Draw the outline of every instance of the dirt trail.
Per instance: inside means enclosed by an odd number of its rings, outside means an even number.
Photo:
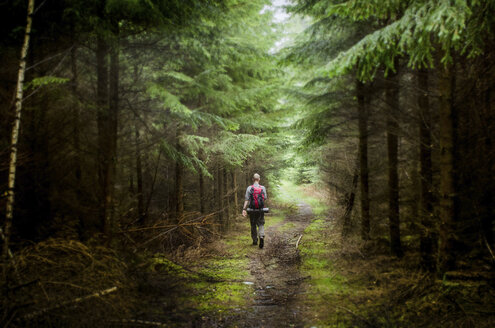
[[[312,211],[308,204],[298,204],[298,210],[296,214],[286,217],[284,221],[273,226],[269,226],[265,231],[266,237],[265,248],[261,250],[254,246],[250,258],[250,267],[251,273],[254,278],[253,291],[253,300],[250,308],[246,313],[246,317],[242,319],[235,325],[241,327],[300,327],[304,325],[303,311],[301,303],[297,301],[300,295],[306,291],[304,282],[308,277],[301,276],[298,266],[300,262],[299,253],[294,246],[313,216]],[[265,220],[269,222],[269,215]]]

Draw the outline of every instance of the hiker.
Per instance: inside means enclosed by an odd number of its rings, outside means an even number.
[[[245,217],[247,216],[247,207],[253,210],[249,212],[250,217],[251,231],[251,236],[253,240],[253,245],[258,245],[258,235],[259,237],[259,248],[263,248],[264,244],[264,223],[265,223],[263,210],[265,202],[267,199],[267,195],[265,187],[259,184],[260,180],[260,175],[256,173],[253,176],[253,185],[247,187],[245,197],[245,201],[243,207],[242,215]]]

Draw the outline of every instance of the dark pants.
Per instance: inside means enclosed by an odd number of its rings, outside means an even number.
[[[253,241],[253,242],[257,242],[259,236],[260,238],[264,238],[264,226],[265,222],[264,217],[264,212],[260,211],[261,212],[255,212],[249,213],[250,218],[251,230],[251,234]]]

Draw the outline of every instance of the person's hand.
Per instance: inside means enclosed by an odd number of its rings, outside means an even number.
[[[245,218],[247,215],[247,211],[243,209],[242,214]]]

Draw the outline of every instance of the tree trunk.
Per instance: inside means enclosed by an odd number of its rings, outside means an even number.
[[[206,210],[205,209],[205,194],[204,177],[203,173],[200,169],[199,171],[199,192],[200,208],[200,212],[201,214],[205,214]]]
[[[358,80],[356,80],[356,89],[358,105],[359,144],[359,161],[360,165],[359,169],[361,202],[361,236],[363,240],[368,240],[370,232],[370,204],[369,200],[368,155],[368,115],[369,97],[366,93],[364,84]]]
[[[107,190],[105,205],[107,209],[107,217],[105,222],[108,224],[107,231],[110,235],[115,231],[117,223],[115,217],[114,190],[116,178],[117,154],[118,123],[119,101],[119,27],[117,21],[112,21],[112,47],[110,52],[109,91],[109,123],[110,131],[108,161],[108,169]]]
[[[74,160],[74,167],[75,189],[78,212],[79,230],[79,236],[82,238],[84,234],[85,227],[84,216],[80,213],[82,193],[81,187],[82,183],[82,174],[81,159],[82,161],[80,142],[80,112],[78,86],[78,78],[77,55],[77,46],[73,45],[71,52],[71,65],[72,77],[71,86],[74,100],[73,103],[74,116],[73,114],[73,132]]]
[[[14,192],[16,173],[17,160],[18,142],[20,127],[22,108],[23,93],[24,79],[26,67],[26,58],[29,46],[30,37],[32,26],[32,17],[34,9],[34,0],[29,0],[28,4],[26,28],[21,53],[16,90],[15,107],[15,113],[11,136],[10,159],[9,163],[8,184],[6,204],[6,210],[5,229],[3,232],[0,227],[0,234],[4,238],[3,253],[3,257],[6,259],[13,256],[9,247],[9,243],[13,218],[15,193]]]
[[[421,232],[420,241],[420,247],[421,261],[422,265],[426,270],[431,271],[435,269],[435,263],[433,255],[434,247],[436,240],[432,218],[433,214],[432,174],[431,143],[431,123],[430,108],[428,95],[429,89],[428,82],[428,72],[426,69],[418,70],[417,78],[418,88],[421,90],[418,96],[419,119],[420,175],[421,194],[420,203]]]
[[[359,177],[359,157],[356,166],[354,170],[352,182],[351,189],[350,191],[346,193],[345,197],[346,203],[346,208],[344,214],[342,218],[343,226],[342,233],[342,237],[346,237],[350,231],[351,227],[351,217],[352,211],[354,207],[356,191]]]
[[[455,133],[455,128],[456,124],[455,119],[454,96],[453,95],[455,83],[453,68],[450,64],[449,66],[440,68],[439,77],[439,91],[440,95],[439,99],[440,149],[440,169],[439,214],[440,223],[439,232],[439,246],[438,271],[442,274],[455,267],[456,255],[455,245],[456,221],[455,205],[456,200],[454,155]]]
[[[97,107],[98,150],[98,171],[99,193],[98,197],[99,207],[99,217],[102,229],[106,235],[109,231],[109,225],[107,213],[108,211],[107,205],[108,197],[109,163],[109,153],[110,149],[109,144],[110,135],[108,97],[108,60],[107,56],[108,50],[106,40],[100,32],[97,36],[97,48],[96,52],[97,70],[97,93],[96,97]]]
[[[212,168],[212,172],[211,189],[210,191],[212,200],[214,201],[208,203],[209,212],[214,212],[218,211],[219,201],[217,185],[218,179],[216,176],[217,172],[216,164],[213,164]]]
[[[99,201],[99,216],[102,223],[103,231],[110,240],[114,229],[115,222],[113,222],[114,190],[117,150],[117,126],[118,106],[119,98],[118,94],[119,78],[119,58],[118,35],[118,23],[113,21],[112,28],[112,46],[110,50],[110,71],[108,67],[108,57],[109,49],[107,45],[107,41],[102,32],[98,33],[97,38],[97,48],[96,52],[97,60],[97,99],[98,115],[97,119],[98,137],[98,174],[100,190]]]
[[[136,123],[135,128],[135,143],[136,169],[137,191],[138,211],[138,215],[140,224],[142,225],[146,224],[146,213],[144,207],[143,181],[142,170],[141,150],[140,147],[140,135],[138,127]]]
[[[229,225],[231,205],[230,200],[230,192],[228,186],[229,186],[228,181],[228,171],[224,165],[223,172],[223,191],[224,189],[223,197],[225,201],[225,209],[226,223],[227,227]]]
[[[71,62],[72,78],[71,85],[73,94],[75,101],[74,100],[73,135],[73,141],[75,153],[74,162],[75,160],[75,169],[74,174],[76,181],[76,187],[77,195],[80,196],[81,192],[81,183],[82,173],[81,164],[80,141],[80,109],[79,105],[78,84],[77,54],[77,48],[75,44],[71,50]]]
[[[176,221],[179,222],[182,220],[184,213],[184,204],[183,181],[183,167],[181,163],[177,162],[176,164],[175,175],[175,182],[176,204]]]
[[[176,218],[176,222],[181,222],[183,218],[184,212],[184,202],[183,181],[183,177],[184,171],[183,164],[178,160],[176,161],[175,176],[175,188],[174,188],[176,204],[175,205]],[[178,152],[182,152],[182,148],[180,144],[180,138],[181,132],[179,127],[177,127],[176,142],[176,147]]]
[[[144,219],[145,223],[148,217],[149,210],[153,196],[155,190],[155,186],[160,166],[160,162],[162,153],[162,151],[160,148],[158,155],[157,161],[155,169],[149,190],[148,197],[145,204],[144,209]],[[168,178],[168,165],[166,171],[166,175]],[[165,194],[168,195],[168,191],[166,190]],[[144,189],[143,191],[143,197],[144,195]],[[168,182],[167,185],[168,187]]]
[[[493,205],[495,202],[495,195],[494,191],[495,187],[493,184],[495,177],[495,155],[493,154],[486,157],[487,164],[486,179],[487,182],[484,188],[485,192],[481,199],[481,206],[485,209],[481,219],[481,227],[482,231],[481,233],[492,250],[494,245],[493,225],[493,221],[495,218],[495,209]],[[495,132],[494,116],[492,107],[491,86],[484,93],[484,106],[485,113],[487,113],[485,121],[485,140],[484,145],[486,154],[492,152],[493,146],[493,142],[495,135],[494,130]]]
[[[219,221],[219,222],[222,229],[224,228],[224,199],[223,194],[224,196],[222,177],[222,173],[220,168],[220,164],[218,164],[217,171],[217,191],[216,189],[218,200]]]
[[[387,79],[386,86],[387,123],[387,139],[388,161],[388,183],[389,205],[389,221],[391,253],[399,258],[403,255],[400,237],[399,200],[398,158],[398,134],[399,126],[396,116],[399,111],[399,90],[397,73],[391,73]]]
[[[240,207],[238,203],[238,194],[237,177],[235,168],[232,172],[232,184],[234,199],[234,205],[235,211],[234,209],[234,214],[236,214]]]

